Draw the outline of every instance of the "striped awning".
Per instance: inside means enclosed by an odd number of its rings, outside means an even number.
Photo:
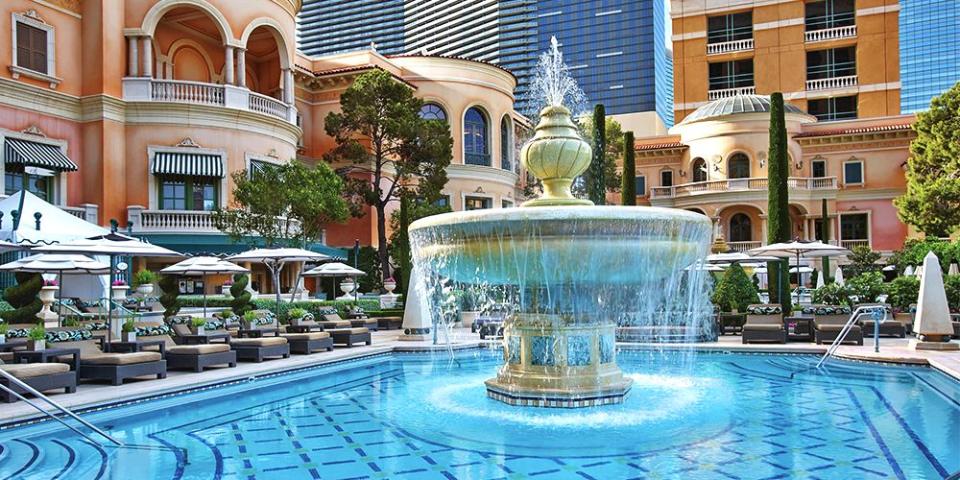
[[[60,147],[53,145],[9,137],[4,139],[4,155],[5,163],[19,164],[27,166],[34,166],[57,171],[78,171],[78,166],[62,153]]]
[[[152,174],[216,177],[224,177],[222,155],[211,154],[176,152],[155,152],[151,170]]]

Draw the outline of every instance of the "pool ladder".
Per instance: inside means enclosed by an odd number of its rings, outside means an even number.
[[[827,351],[820,359],[815,368],[820,368],[830,356],[834,355],[838,348],[842,344],[853,325],[862,315],[871,315],[874,321],[875,326],[874,330],[875,348],[878,349],[879,345],[879,323],[886,320],[889,312],[885,305],[864,305],[856,308],[848,320],[844,325],[836,339],[830,345]]]
[[[54,408],[65,414],[104,438],[117,447],[124,447],[123,443],[94,425],[78,416],[73,412],[22,381],[4,370],[0,369],[0,375],[7,379],[11,383],[49,404]],[[49,409],[26,398],[16,391],[6,385],[0,384],[1,389],[15,396],[46,416],[55,420],[71,430],[94,444],[100,444],[94,438],[68,423]]]

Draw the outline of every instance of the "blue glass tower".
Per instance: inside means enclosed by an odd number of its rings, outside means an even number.
[[[930,100],[960,81],[960,4],[958,0],[900,0],[899,26],[901,91],[901,112],[909,113],[925,110],[929,107]]]
[[[298,16],[298,48],[309,55],[325,55],[367,49],[374,43],[378,51],[385,54],[402,53],[404,42],[404,0],[305,0]]]

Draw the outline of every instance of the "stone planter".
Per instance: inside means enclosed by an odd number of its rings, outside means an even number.
[[[397,285],[395,281],[389,281],[389,280],[384,282],[383,286],[387,293],[388,294],[392,295]]]
[[[115,301],[121,302],[126,299],[127,293],[130,287],[125,285],[116,286],[116,285],[111,287],[111,298]]]
[[[122,341],[127,342],[136,342],[137,338],[137,336],[136,332],[123,332],[122,335]]]
[[[291,318],[290,321],[290,325],[293,326],[297,327],[302,325],[304,321],[302,317],[298,317],[300,318]]]
[[[142,284],[144,285],[139,285],[136,289],[137,292],[143,296],[147,296],[153,293],[154,289],[154,285],[152,284]]]
[[[205,327],[203,326],[191,326],[190,329],[193,333],[195,335],[203,335],[205,332]]]
[[[45,348],[45,340],[27,340],[27,350],[34,351],[43,351]]]
[[[227,297],[228,298],[232,298],[232,295],[230,291],[232,285],[222,285],[221,288],[221,294]]]
[[[0,336],[0,344],[6,343],[6,338],[5,334],[1,335]]]
[[[460,316],[461,323],[464,328],[471,328],[473,324],[479,316],[481,312],[475,311],[461,311]]]
[[[59,289],[59,286],[43,286],[37,297],[42,301],[42,308],[35,316],[42,321],[45,326],[57,326],[58,315],[51,309],[53,302],[55,301],[56,293]]]

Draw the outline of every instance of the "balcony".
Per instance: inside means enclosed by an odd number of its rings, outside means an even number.
[[[854,247],[863,246],[870,247],[870,240],[866,239],[861,239],[851,240],[840,240],[840,243],[843,248],[849,249],[853,249]]]
[[[730,179],[681,184],[669,187],[651,187],[650,199],[664,199],[684,197],[702,194],[730,192],[755,191],[766,191],[768,183],[765,177]],[[802,190],[806,191],[821,190],[834,190],[838,188],[838,182],[836,177],[789,177],[787,187],[791,190]]]
[[[857,33],[856,25],[848,25],[839,27],[815,30],[805,32],[805,42],[810,43],[834,40],[856,37]]]
[[[740,87],[724,89],[710,90],[708,92],[708,97],[709,101],[741,95],[752,95],[756,93],[755,86],[750,86],[748,87]]]
[[[99,225],[99,221],[98,214],[99,208],[97,204],[87,203],[74,207],[53,204],[58,208],[78,218],[94,224]],[[8,198],[10,196],[5,194],[0,194],[0,200]]]
[[[731,250],[731,251],[735,252],[744,253],[750,250],[761,247],[763,242],[759,241],[742,241],[740,242],[727,242],[727,244]]]
[[[177,80],[166,80],[143,77],[125,77],[123,81],[123,98],[127,101],[140,101],[178,103],[215,106],[250,111],[274,117],[296,125],[297,121],[297,111],[293,106],[268,96],[253,92],[246,88],[229,85]]]
[[[806,82],[806,90],[810,91],[827,90],[844,88],[857,86],[858,82],[857,79],[858,79],[857,75],[846,76],[820,79],[808,80]]]
[[[753,50],[754,46],[754,41],[751,37],[750,39],[737,40],[724,42],[707,44],[707,54],[712,55],[736,52]]]
[[[148,210],[141,206],[134,205],[127,207],[127,220],[132,227],[132,233],[137,234],[160,233],[183,233],[218,234],[222,233],[214,224],[211,211],[161,210]],[[292,229],[299,229],[299,223],[292,223]],[[288,221],[283,218],[277,218],[278,223]]]

